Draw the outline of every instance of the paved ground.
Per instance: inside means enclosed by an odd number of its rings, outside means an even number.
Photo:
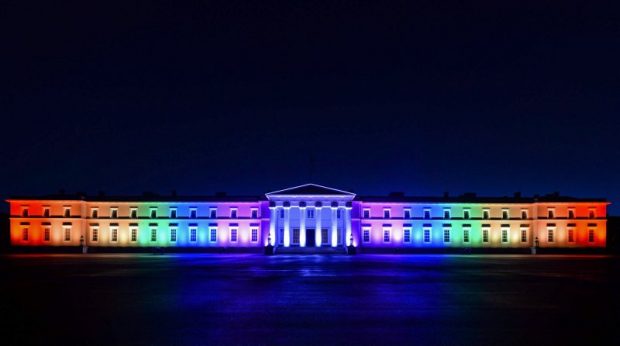
[[[0,257],[2,336],[10,344],[282,344],[489,344],[611,344],[618,341],[620,322],[620,258],[602,256],[430,255],[291,256],[233,255],[17,255]]]

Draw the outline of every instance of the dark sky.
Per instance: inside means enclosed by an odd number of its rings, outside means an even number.
[[[147,191],[202,195],[224,190],[232,194],[257,194],[311,181],[364,194],[384,194],[396,190],[418,195],[458,194],[469,191],[485,195],[509,195],[518,190],[528,195],[558,191],[562,194],[620,200],[619,108],[620,102],[620,8],[594,1],[455,1],[344,1],[220,2],[180,1],[102,2],[96,6],[89,1],[63,2],[3,1],[0,10],[0,113],[2,121],[1,144],[0,196],[82,191],[90,193],[137,194]],[[609,209],[618,215],[620,205]]]

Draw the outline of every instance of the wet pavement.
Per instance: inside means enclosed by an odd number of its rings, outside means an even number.
[[[498,344],[608,344],[618,341],[620,322],[620,258],[603,256],[451,255],[273,256],[234,254],[190,254],[170,255],[90,254],[86,255],[12,255],[0,257],[0,283],[3,344],[217,344],[445,344],[493,345]]]

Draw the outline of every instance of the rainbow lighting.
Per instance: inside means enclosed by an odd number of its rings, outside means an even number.
[[[332,248],[345,250],[348,245],[363,248],[527,248],[535,246],[543,248],[600,248],[606,246],[606,208],[609,203],[603,199],[580,199],[555,195],[531,198],[518,195],[511,197],[478,197],[473,194],[437,197],[412,197],[397,193],[382,197],[358,196],[349,192],[314,184],[306,184],[268,193],[263,197],[233,197],[222,195],[203,197],[186,197],[147,195],[139,197],[91,197],[59,195],[36,198],[9,198],[11,243],[15,246],[157,247],[204,248],[261,247],[272,244],[276,250],[290,248]]]

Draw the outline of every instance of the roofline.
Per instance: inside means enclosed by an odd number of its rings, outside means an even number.
[[[354,193],[326,186],[314,183],[306,183],[301,185],[290,187],[283,189],[266,193],[265,192],[265,196],[270,196],[268,195],[276,194],[283,191],[299,188],[304,187],[310,185],[318,186],[323,188],[332,190],[340,192],[345,195],[353,196],[357,195]],[[310,194],[305,196],[339,196],[337,195],[315,195]],[[290,194],[291,195],[286,194],[282,194],[282,196],[296,196],[298,195]]]

